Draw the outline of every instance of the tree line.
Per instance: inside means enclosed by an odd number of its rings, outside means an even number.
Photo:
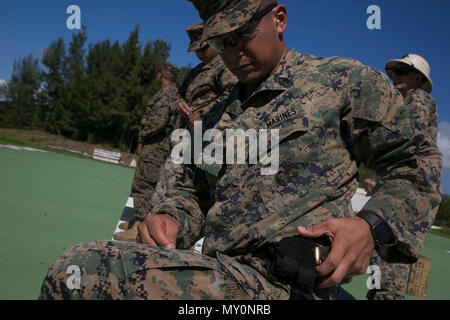
[[[107,40],[92,44],[86,50],[87,30],[84,26],[79,32],[74,34],[70,43],[66,44],[62,38],[52,42],[46,50],[40,60],[31,55],[15,60],[10,81],[0,89],[1,102],[0,107],[0,126],[6,128],[36,129],[63,136],[70,139],[92,143],[106,144],[126,152],[132,152],[135,148],[141,119],[147,103],[158,89],[155,77],[162,63],[169,57],[170,45],[162,40],[150,41],[143,45],[139,40],[139,27],[137,25],[123,44]],[[177,82],[179,85],[191,66],[182,68]]]

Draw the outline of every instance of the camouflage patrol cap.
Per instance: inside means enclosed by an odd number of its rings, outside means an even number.
[[[168,72],[172,74],[176,77],[178,76],[179,70],[175,65],[168,62],[163,62],[161,66],[161,70],[164,71]]]
[[[209,0],[188,0],[191,1],[199,12],[199,14],[203,21],[206,21],[204,25],[203,35],[204,39],[208,39],[237,30],[251,20],[255,15],[259,11],[270,5],[277,5],[277,0],[217,0],[213,1]]]
[[[204,41],[202,38],[203,32],[203,22],[199,22],[190,26],[185,29],[191,41],[188,48],[188,52],[196,51],[205,47],[209,45],[208,44],[205,39]]]

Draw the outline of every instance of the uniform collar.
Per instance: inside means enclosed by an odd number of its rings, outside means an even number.
[[[256,89],[252,96],[266,90],[279,90],[284,91],[290,88],[294,85],[294,80],[296,69],[297,68],[293,68],[298,64],[296,63],[302,56],[293,49],[290,49],[286,54],[280,63],[275,73],[273,74]]]
[[[298,71],[296,67],[303,56],[293,49],[290,48],[280,63],[275,73],[274,73],[259,86],[252,94],[252,95],[243,102],[239,101],[239,95],[242,83],[238,83],[234,88],[230,95],[230,98],[232,102],[227,108],[227,112],[236,115],[236,116],[240,114],[251,104],[253,100],[260,96],[277,90],[279,94],[294,86],[295,75]]]

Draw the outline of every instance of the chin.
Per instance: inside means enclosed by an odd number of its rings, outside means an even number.
[[[246,84],[251,85],[258,84],[265,80],[265,78],[259,75],[252,72],[253,73],[244,74],[246,75],[242,74],[236,75],[239,79],[242,82]]]

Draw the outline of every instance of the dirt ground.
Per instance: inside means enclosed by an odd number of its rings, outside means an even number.
[[[46,149],[49,150],[57,150],[70,152],[69,150],[79,153],[86,154],[90,157],[92,157],[95,148],[97,148],[114,152],[120,152],[122,156],[121,158],[121,162],[126,165],[130,165],[133,159],[137,161],[137,155],[128,153],[109,147],[101,145],[96,145],[78,141],[68,139],[62,136],[52,135],[45,132],[34,130],[8,129],[0,128],[0,137],[15,139],[19,142],[23,140],[28,141],[31,143],[33,147]]]

